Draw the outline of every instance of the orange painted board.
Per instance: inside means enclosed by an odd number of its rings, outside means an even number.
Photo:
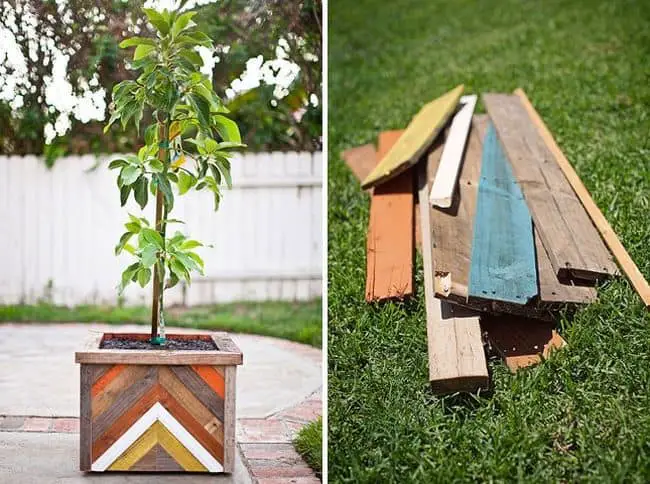
[[[367,263],[366,298],[367,302],[411,296],[413,292],[414,202],[412,170],[407,170],[396,177],[376,187],[372,193],[367,240]],[[403,131],[385,131],[379,135],[377,158],[381,159],[398,140]]]
[[[368,176],[377,163],[377,154],[375,146],[370,143],[361,146],[349,148],[341,153],[341,156],[354,175],[360,182]]]
[[[217,372],[213,367],[204,365],[197,365],[192,367],[195,372],[223,399],[225,395],[225,384],[224,377]]]

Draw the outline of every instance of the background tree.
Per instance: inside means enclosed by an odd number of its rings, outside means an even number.
[[[45,154],[50,165],[58,155],[69,154],[133,151],[143,141],[142,134],[131,128],[125,131],[113,130],[103,137],[101,120],[80,119],[77,112],[62,113],[46,99],[48,83],[53,78],[56,61],[62,55],[68,56],[66,75],[74,96],[102,98],[104,120],[109,114],[109,94],[116,83],[134,78],[135,74],[124,62],[125,54],[117,46],[126,35],[151,35],[150,27],[138,16],[142,2],[70,0],[63,2],[32,0],[0,1],[0,35],[13,41],[0,46],[0,154]],[[201,28],[216,41],[214,50],[203,49],[202,56],[215,58],[212,70],[213,86],[241,127],[244,140],[252,150],[315,150],[321,148],[321,2],[308,0],[265,1],[223,0],[198,7]],[[246,92],[236,92],[232,89],[239,81],[251,59],[261,63],[265,78]],[[298,75],[285,88],[269,82],[282,64],[299,67]],[[18,72],[7,56],[14,39],[19,56],[25,62]],[[57,121],[68,116],[69,128],[52,136]],[[50,144],[44,143],[49,129]],[[275,59],[279,52],[284,59]]]

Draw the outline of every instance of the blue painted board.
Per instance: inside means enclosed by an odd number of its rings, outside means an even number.
[[[483,144],[481,173],[474,222],[469,288],[469,296],[520,304],[524,304],[538,293],[536,261],[532,219],[522,193],[496,134],[494,127],[490,121]]]

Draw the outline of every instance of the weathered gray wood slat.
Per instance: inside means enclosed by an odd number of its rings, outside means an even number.
[[[169,367],[178,378],[206,408],[218,418],[222,423],[224,420],[224,402],[203,380],[203,379],[187,366],[171,366]]]
[[[81,365],[80,368],[80,470],[85,471],[90,471],[92,463],[91,452],[92,454],[92,433],[91,428],[92,422],[91,411],[91,389],[93,382],[93,376],[96,371],[94,365]]]
[[[580,279],[590,281],[600,280],[618,273],[617,267],[585,210],[518,98],[514,95],[500,94],[484,94],[484,103],[525,197],[538,232],[557,276],[561,279]]]

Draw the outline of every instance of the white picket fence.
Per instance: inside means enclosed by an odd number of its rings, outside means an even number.
[[[183,219],[187,224],[172,226],[213,247],[200,250],[206,265],[206,277],[196,276],[190,287],[178,287],[166,292],[167,303],[193,305],[242,300],[304,300],[321,296],[322,282],[322,153],[262,153],[242,155],[232,160],[233,190],[225,190],[220,210],[214,213],[211,194],[206,191],[192,192],[177,199],[171,217]],[[0,304],[33,303],[45,300],[62,305],[91,304],[117,304],[118,298],[116,288],[122,271],[133,257],[126,253],[115,258],[113,251],[130,213],[138,215],[142,212],[132,200],[124,207],[120,207],[114,172],[108,171],[107,164],[114,156],[99,158],[91,155],[66,157],[57,160],[53,169],[48,170],[41,159],[33,156],[17,157],[0,157]],[[151,291],[132,284],[125,292],[123,302],[130,304],[149,303]],[[154,204],[151,200],[143,215],[153,220]]]

